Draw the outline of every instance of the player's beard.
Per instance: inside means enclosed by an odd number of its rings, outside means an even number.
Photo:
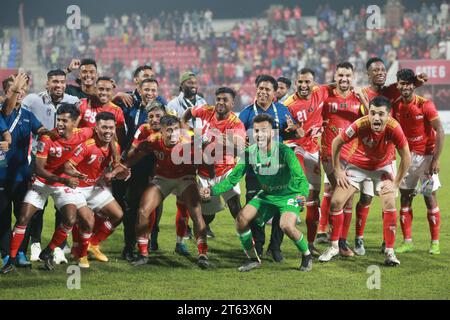
[[[193,88],[185,87],[183,90],[183,91],[185,98],[189,99],[195,97],[197,93],[197,88]]]

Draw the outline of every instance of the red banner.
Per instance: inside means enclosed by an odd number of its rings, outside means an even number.
[[[9,76],[15,74],[17,74],[18,70],[16,69],[0,69],[0,82],[7,78]]]
[[[450,60],[400,60],[400,68],[408,68],[414,70],[416,74],[421,73],[426,73],[429,78],[428,84],[450,84]]]

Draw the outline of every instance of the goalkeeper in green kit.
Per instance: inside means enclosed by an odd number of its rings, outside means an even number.
[[[305,199],[309,191],[308,182],[294,153],[290,148],[274,140],[275,131],[273,129],[274,119],[268,114],[259,114],[254,119],[253,136],[256,143],[247,148],[238,163],[226,179],[210,188],[200,188],[200,194],[204,199],[224,193],[240,182],[249,166],[253,169],[262,187],[261,191],[241,210],[236,218],[236,226],[239,238],[247,255],[250,260],[237,270],[242,271],[248,271],[261,266],[261,260],[255,249],[249,222],[256,218],[259,225],[263,225],[276,214],[281,214],[280,226],[283,231],[294,243],[302,255],[300,270],[306,272],[312,270],[312,256],[308,249],[308,244],[303,235],[296,227],[297,218],[302,210]]]

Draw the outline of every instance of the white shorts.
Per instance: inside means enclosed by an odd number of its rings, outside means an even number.
[[[49,196],[53,198],[55,207],[59,210],[66,205],[72,204],[76,206],[78,209],[87,205],[86,201],[80,192],[75,189],[70,188],[66,186],[50,186],[45,184],[38,180],[35,180],[32,185],[30,190],[28,190],[23,202],[28,203],[39,209],[43,209],[46,202]]]
[[[209,201],[203,202],[202,200],[202,215],[213,215],[218,212],[222,211],[225,207],[220,198],[221,196],[226,203],[230,199],[235,196],[240,196],[241,192],[239,183],[230,190],[224,193],[219,196],[212,196]],[[222,181],[230,174],[232,170],[229,170],[224,174],[213,179],[203,177],[199,175],[198,179],[200,187],[204,187],[205,188],[210,186],[214,186]]]
[[[321,187],[321,176],[320,159],[319,152],[314,153],[310,153],[306,151],[300,146],[295,146],[294,151],[297,156],[297,158],[301,157],[303,161],[305,174],[309,183],[309,189],[311,190],[320,191]]]
[[[400,189],[412,190],[416,189],[418,182],[422,183],[429,178],[425,173],[429,168],[432,161],[433,155],[420,155],[415,153],[411,153],[412,162],[410,167],[405,177],[400,185]],[[432,174],[433,184],[433,191],[438,190],[441,186],[438,174]]]
[[[364,193],[371,196],[378,195],[381,188],[382,182],[385,180],[394,180],[395,174],[394,164],[392,163],[381,168],[374,170],[366,170],[350,164],[347,165],[346,170],[347,175],[352,186],[361,191],[364,185],[364,182],[367,181],[372,185],[372,190],[364,189]]]
[[[371,180],[369,179],[365,179],[360,185],[360,189],[358,189],[360,193],[373,196],[374,193],[373,188],[373,184]],[[328,177],[328,174],[333,174],[334,169],[332,166],[331,159],[328,161],[323,161],[322,159],[322,164],[325,172],[324,179],[324,183],[326,184],[330,184]],[[341,166],[345,171],[346,169],[349,164],[345,161],[341,160]]]
[[[184,176],[180,178],[171,179],[156,175],[150,182],[152,184],[158,187],[161,192],[164,200],[171,193],[177,196],[181,196],[185,189],[193,185],[197,185],[195,178],[195,176],[191,175]]]
[[[87,206],[94,211],[99,211],[103,208],[110,203],[115,200],[109,188],[101,186],[92,186],[90,187],[85,187],[76,189],[83,195],[87,203]]]

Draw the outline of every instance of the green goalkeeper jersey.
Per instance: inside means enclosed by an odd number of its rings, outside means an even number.
[[[290,195],[301,195],[306,197],[309,192],[309,185],[307,179],[295,154],[290,148],[283,144],[274,141],[270,152],[265,153],[260,150],[256,144],[249,147],[245,150],[244,156],[240,158],[237,164],[227,178],[211,188],[212,195],[218,195],[231,189],[238,184],[248,168],[252,168],[256,176],[262,187],[262,191],[269,195],[281,196]]]

